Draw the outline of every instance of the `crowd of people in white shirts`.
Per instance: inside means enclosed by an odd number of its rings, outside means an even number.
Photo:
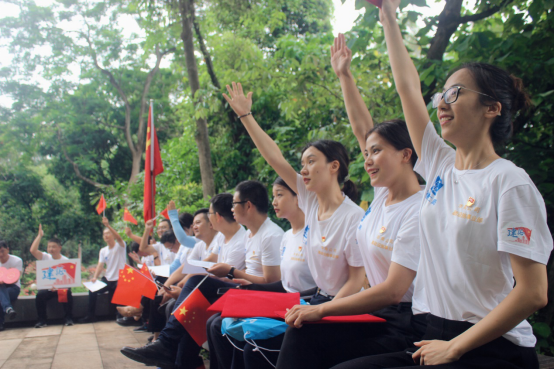
[[[432,96],[443,138],[437,134],[422,96],[418,73],[403,43],[395,14],[400,0],[384,1],[380,14],[397,91],[400,95],[405,121],[394,119],[375,125],[349,68],[352,56],[343,35],[338,35],[331,49],[331,64],[340,82],[348,117],[365,159],[365,168],[375,191],[373,200],[366,212],[352,201],[357,198],[356,189],[348,174],[349,157],[343,144],[333,140],[318,140],[304,146],[299,174],[285,159],[276,143],[260,128],[251,110],[253,93],[244,94],[241,83],[232,83],[224,97],[245,127],[262,156],[279,176],[272,187],[275,215],[288,220],[292,229],[285,232],[268,217],[269,200],[265,186],[257,181],[245,181],[237,185],[234,194],[221,193],[211,199],[209,209],[198,210],[193,216],[179,215],[173,202],[168,205],[170,220],[162,220],[156,228],[160,242],[152,244],[148,239],[154,223],[147,221],[143,237],[126,233],[138,246],[134,258],[148,264],[171,264],[171,274],[156,300],[143,299],[141,308],[120,307],[121,322],[142,321],[153,335],[143,348],[123,347],[121,353],[135,361],[164,368],[196,368],[201,366],[200,347],[175,317],[160,311],[159,306],[177,306],[197,287],[211,304],[228,288],[299,293],[309,298],[309,304],[296,305],[286,312],[287,332],[257,342],[256,346],[221,335],[222,315],[212,315],[206,326],[211,368],[379,368],[433,366],[447,368],[488,367],[538,367],[534,335],[526,318],[547,303],[546,265],[553,246],[543,198],[525,171],[497,155],[493,147],[510,137],[514,116],[530,102],[520,80],[497,67],[481,63],[467,63],[450,73],[443,91]],[[109,290],[125,257],[125,243],[104,219],[106,247],[101,250],[96,280],[104,262],[108,267],[104,278]],[[353,315],[369,313],[387,320],[385,324],[305,324],[329,316]],[[188,257],[213,262],[209,277],[185,274],[178,268]],[[89,315],[84,321],[93,321],[95,299],[91,292]],[[32,253],[38,259],[60,254],[49,246],[49,254]],[[0,290],[4,312],[10,316],[10,307],[4,306],[4,290]],[[366,276],[371,288],[361,289]],[[0,262],[6,263],[0,243]]]

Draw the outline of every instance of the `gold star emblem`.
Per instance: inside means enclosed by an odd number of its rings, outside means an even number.
[[[384,226],[380,228],[379,233],[381,233],[381,234],[385,232],[386,231],[386,227]]]
[[[127,267],[127,273],[132,274],[133,273],[133,269],[129,267],[128,269]]]
[[[73,269],[74,269],[74,265],[70,265],[70,268]]]
[[[186,311],[186,307],[184,307],[180,310],[180,314],[184,316],[185,316],[188,311],[187,309]]]
[[[473,197],[469,197],[467,202],[466,205],[468,207],[470,207],[474,205],[475,203],[475,199]]]

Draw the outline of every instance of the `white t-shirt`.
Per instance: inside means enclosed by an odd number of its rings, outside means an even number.
[[[208,247],[206,247],[206,242],[202,241],[197,242],[192,250],[192,252],[187,259],[194,260],[203,260],[209,257],[213,253],[218,254],[219,250],[219,240],[225,236],[218,232],[214,237]]]
[[[347,281],[349,276],[349,266],[358,267],[364,266],[359,248],[356,242],[356,228],[364,214],[363,209],[357,205],[345,195],[343,202],[328,220],[318,221],[318,210],[319,206],[316,194],[307,190],[301,175],[297,175],[298,205],[305,215],[305,227],[303,235],[303,240],[306,251],[306,258],[314,280],[319,288],[329,295],[335,296]]]
[[[230,265],[234,267],[238,270],[245,270],[245,239],[247,231],[241,226],[228,243],[225,243],[225,237],[218,240],[219,244],[218,259],[217,263],[225,263]]]
[[[143,256],[140,258],[141,264],[146,264],[146,266],[155,266],[155,262],[154,257],[153,255],[149,255],[147,256]]]
[[[19,270],[22,276],[23,274],[23,264],[22,259],[16,256],[9,254],[8,257],[9,255],[7,262],[5,263],[0,262],[0,267],[4,267],[7,269],[15,268]],[[16,283],[17,286],[20,287],[20,278]]]
[[[109,281],[117,281],[119,277],[119,271],[125,267],[126,259],[126,245],[124,241],[123,247],[115,241],[115,246],[110,249],[109,246],[106,246],[101,249],[99,255],[99,261],[106,264],[105,278]]]
[[[177,257],[179,258],[179,260],[182,267],[184,263],[190,256],[192,254],[193,248],[188,248],[181,245],[180,248],[177,253]]]
[[[245,237],[245,258],[246,274],[263,277],[263,266],[279,266],[281,261],[280,254],[280,245],[284,231],[277,225],[273,222],[268,217],[261,226],[255,235],[251,237],[251,231],[247,230]]]
[[[389,206],[384,205],[390,191],[384,187],[374,187],[375,196],[373,201],[363,217],[356,231],[356,237],[362,256],[366,273],[371,287],[384,282],[387,278],[391,262],[394,262],[413,271],[417,271],[420,254],[419,229],[419,210],[423,194],[423,190],[400,202]],[[401,302],[412,302],[413,282],[401,300]]]
[[[298,292],[310,289],[317,286],[311,274],[305,258],[305,250],[303,240],[303,229],[293,235],[292,228],[283,235],[281,246],[281,278],[283,287],[289,292]]]
[[[510,259],[510,253],[546,265],[553,246],[553,241],[546,223],[545,204],[539,192],[525,171],[505,159],[498,159],[483,169],[462,171],[455,169],[455,151],[438,136],[430,121],[425,130],[422,145],[423,154],[416,165],[416,170],[427,180],[426,193],[422,202],[420,221],[421,255],[414,295],[414,313],[418,310],[416,297],[423,291],[431,314],[447,319],[476,323],[496,307],[513,290],[514,282]],[[503,336],[518,346],[533,347],[536,341],[529,323],[525,320]]]
[[[175,259],[176,253],[172,252],[161,243],[157,242],[151,246],[155,248],[158,253],[160,260],[160,265],[170,265]]]
[[[43,252],[42,253],[42,261],[53,260],[53,257],[49,253]],[[59,260],[68,260],[68,258],[63,255],[60,256]]]

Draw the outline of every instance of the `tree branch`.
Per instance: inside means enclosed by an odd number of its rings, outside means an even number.
[[[99,183],[86,177],[82,175],[79,169],[77,164],[70,158],[63,144],[61,137],[61,132],[58,126],[57,131],[57,135],[59,143],[66,160],[72,164],[77,177],[86,182],[96,187],[103,188],[110,186],[108,185]]]
[[[211,58],[210,54],[205,45],[205,43],[201,33],[200,27],[197,21],[195,13],[195,8],[193,4],[191,7],[191,15],[193,27],[195,31],[201,51],[204,57],[205,62],[211,79],[213,84],[217,89],[221,89],[221,86],[216,75]],[[193,0],[190,1],[193,2]]]
[[[501,4],[494,6],[479,13],[471,15],[465,16],[460,17],[459,22],[460,24],[465,23],[478,21],[488,17],[497,12],[501,9],[513,1],[511,0],[506,0],[501,3]]]

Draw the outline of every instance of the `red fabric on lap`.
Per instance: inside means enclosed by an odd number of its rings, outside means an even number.
[[[333,323],[381,323],[386,322],[386,320],[372,315],[366,314],[361,315],[339,316],[329,316],[325,317],[321,320],[312,322],[302,322],[302,324],[310,324]],[[285,319],[286,311],[278,311],[274,313],[276,313],[277,317]]]
[[[257,291],[232,290],[234,292],[229,295],[230,291],[225,294],[229,294],[226,298],[224,304],[221,317],[246,318],[255,317],[279,318],[275,311],[282,311],[291,308],[295,305],[300,304],[300,293],[281,293]]]

